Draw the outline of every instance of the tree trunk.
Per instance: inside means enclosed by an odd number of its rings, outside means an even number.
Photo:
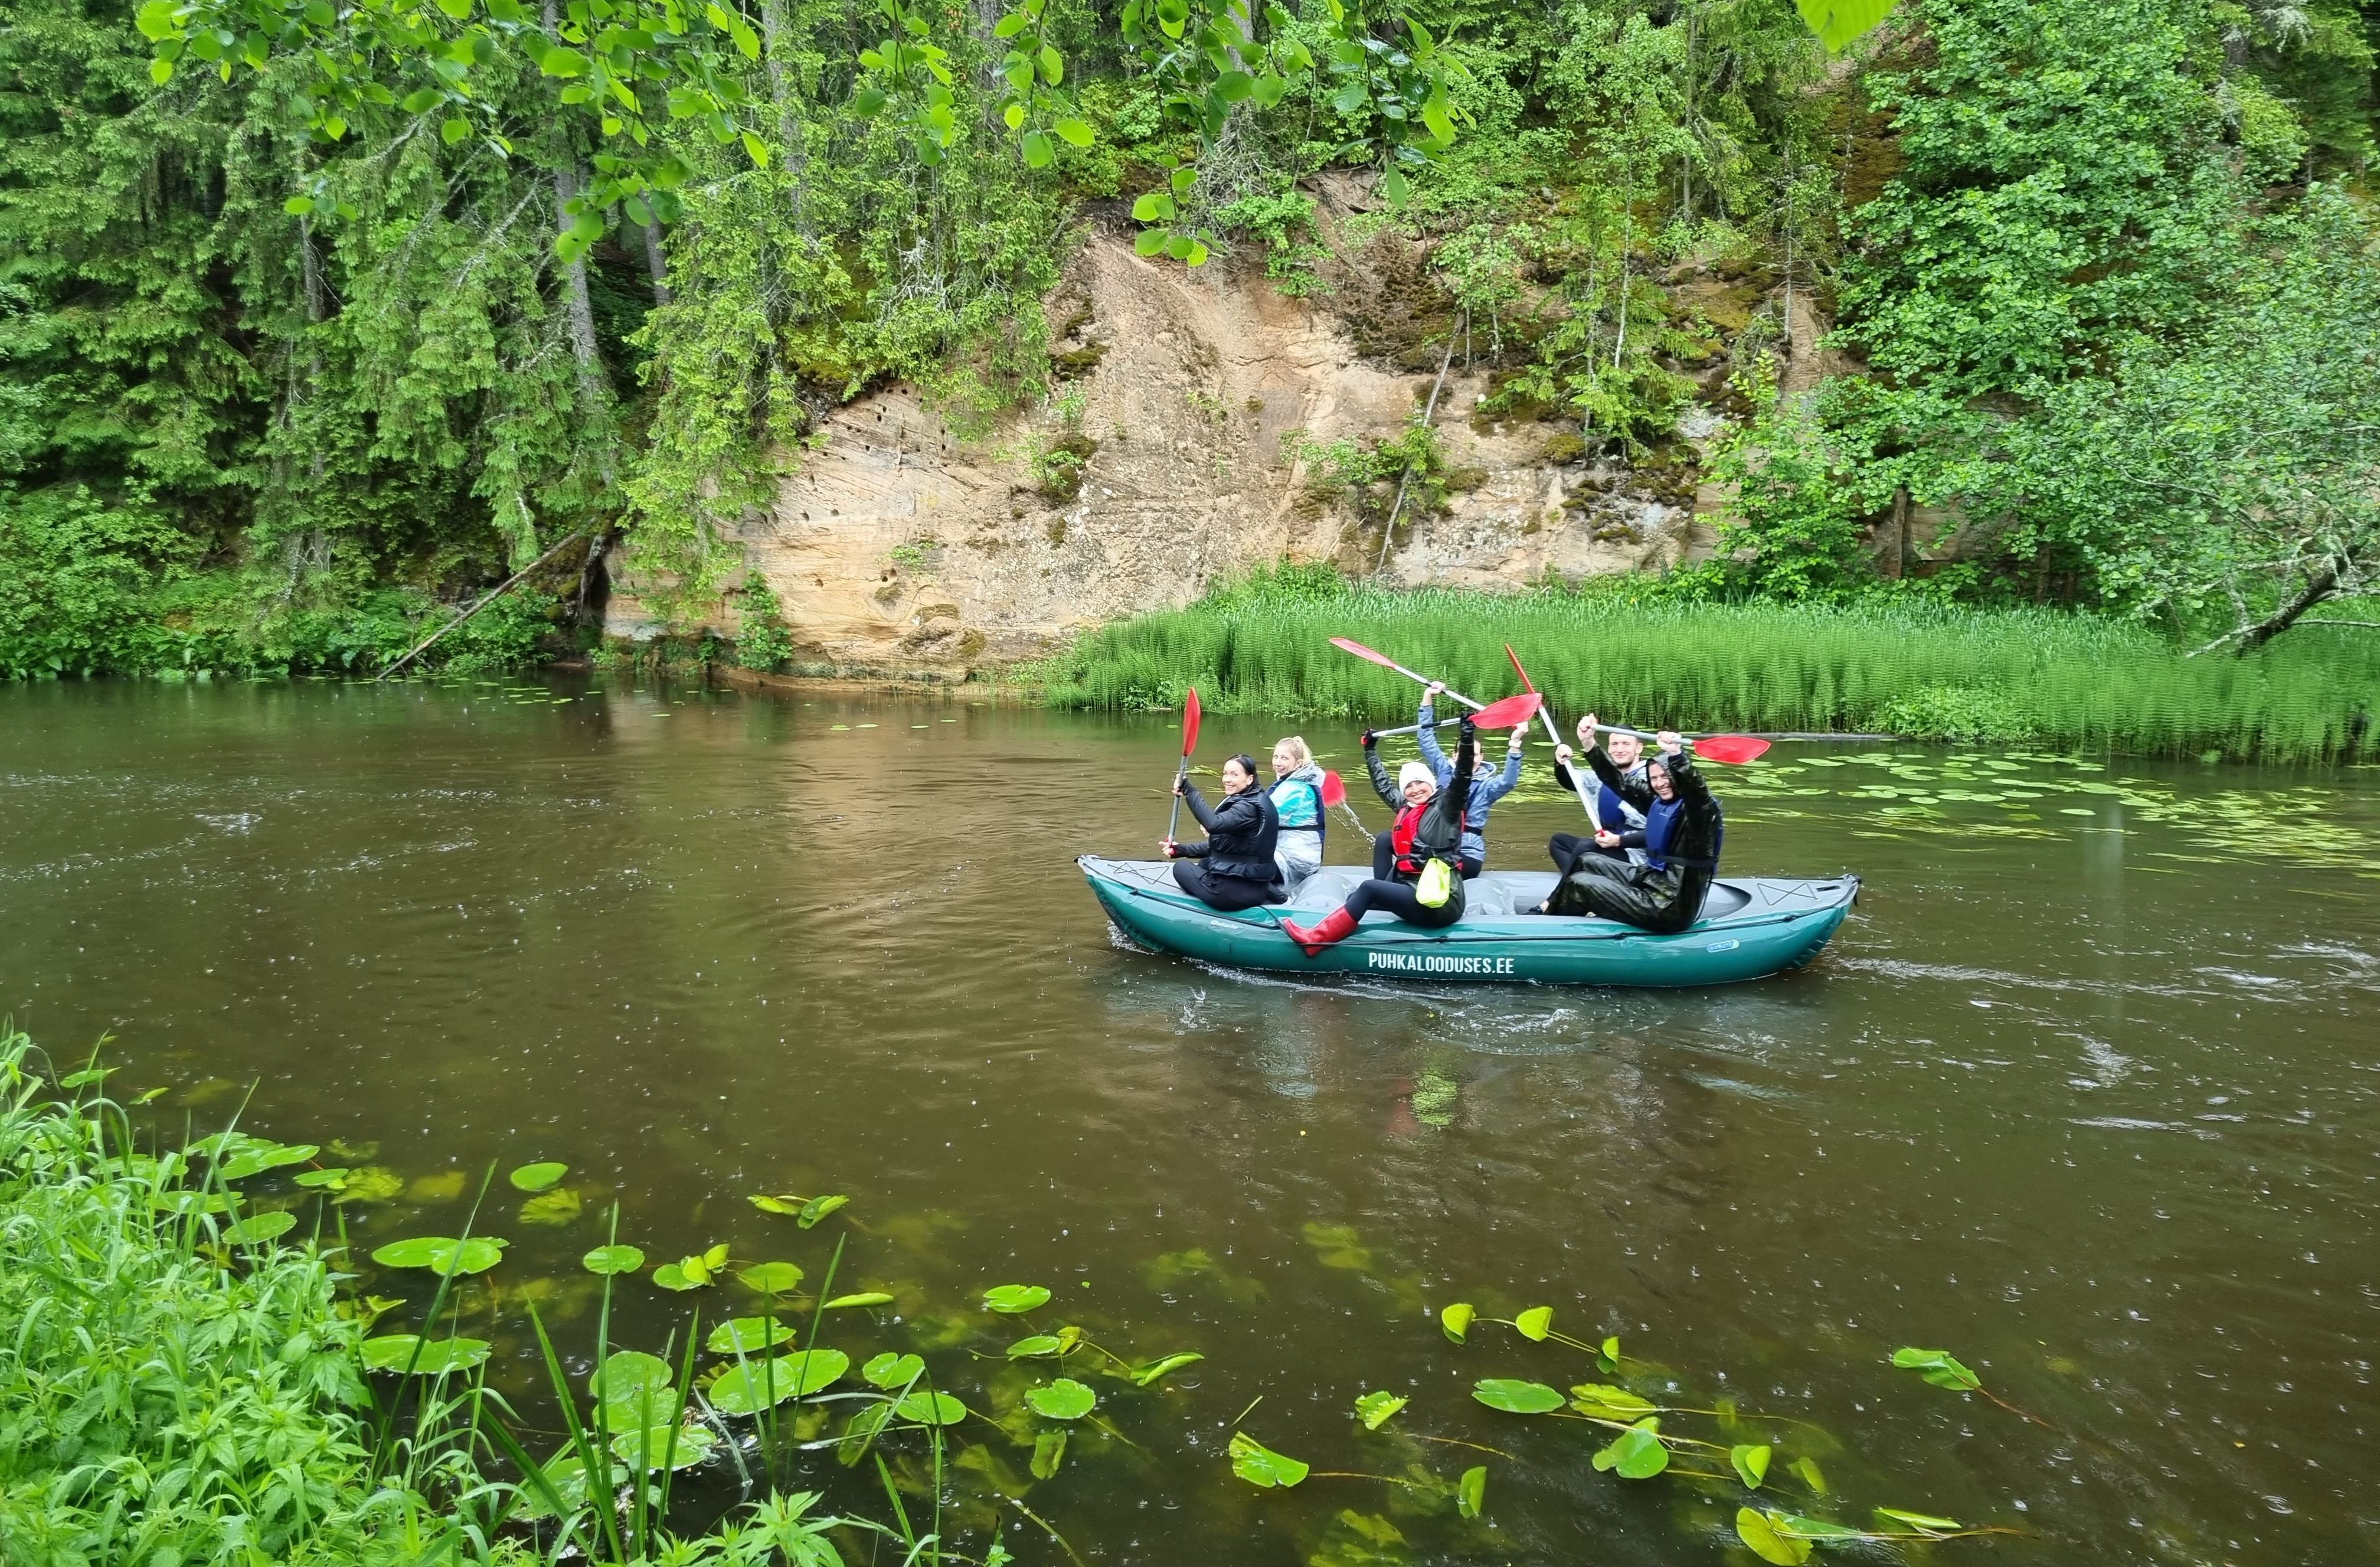
[[[786,35],[784,0],[762,0],[763,57],[767,65],[772,103],[777,115],[779,143],[778,153],[785,169],[791,207],[797,231],[808,237],[804,208],[804,196],[807,152],[795,96],[787,79],[784,58],[792,44]]]
[[[601,359],[583,258],[566,263],[562,275],[565,312],[577,370],[582,399],[590,409],[602,404],[610,390]],[[570,231],[574,218],[565,210],[582,186],[573,141],[565,128],[552,176],[554,197],[557,237]],[[558,35],[559,19],[556,0],[544,0],[541,18],[548,31]]]
[[[650,219],[643,226],[645,250],[656,306],[665,306],[672,302],[673,294],[667,284],[667,264],[658,221]]]
[[[2237,653],[2243,655],[2263,646],[2286,630],[2311,608],[2336,594],[2339,582],[2340,564],[2335,556],[2305,581],[2299,590],[2268,616],[2240,635]]]
[[[1907,576],[1911,545],[1911,498],[1907,486],[1896,487],[1891,504],[1888,526],[1892,541],[1891,568],[1888,575],[1891,579],[1900,580]]]

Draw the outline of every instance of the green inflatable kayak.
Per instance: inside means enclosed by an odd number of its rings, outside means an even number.
[[[1272,971],[1357,974],[1423,980],[1644,987],[1700,987],[1754,979],[1802,966],[1817,954],[1847,915],[1861,887],[1854,875],[1817,881],[1732,877],[1712,884],[1701,920],[1682,933],[1655,934],[1598,918],[1515,915],[1541,902],[1552,889],[1553,872],[1487,872],[1468,883],[1466,911],[1457,924],[1426,930],[1382,914],[1368,916],[1354,934],[1311,959],[1278,928],[1283,915],[1307,926],[1342,902],[1368,869],[1327,866],[1305,881],[1290,904],[1232,914],[1218,912],[1180,891],[1167,860],[1126,861],[1084,855],[1076,861],[1113,923],[1135,945],[1221,966]]]

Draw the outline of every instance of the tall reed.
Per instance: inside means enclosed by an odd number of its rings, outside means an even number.
[[[1482,701],[1520,689],[1502,650],[1511,642],[1564,723],[1591,707],[1610,722],[1694,730],[1876,731],[1923,737],[2022,739],[2140,755],[2225,755],[2296,761],[2336,759],[2372,750],[2371,711],[2380,700],[2380,637],[2364,630],[2303,628],[2253,656],[2188,658],[2148,626],[2033,607],[1983,611],[1881,599],[1843,608],[1668,602],[1620,583],[1506,594],[1444,589],[1389,592],[1292,574],[1261,574],[1181,610],[1139,616],[1092,632],[1032,672],[1052,704],[1103,709],[1172,708],[1194,685],[1209,709],[1407,722],[1417,691],[1409,681],[1330,647],[1330,637],[1352,637]]]

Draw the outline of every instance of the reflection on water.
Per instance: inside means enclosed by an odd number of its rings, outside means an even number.
[[[1733,1509],[1590,1471],[1586,1431],[1490,1413],[1465,1396],[1479,1376],[1592,1380],[1591,1362],[1484,1327],[1457,1348],[1429,1315],[1457,1298],[1496,1316],[1547,1303],[1560,1327],[1674,1367],[1682,1391],[1818,1423],[1839,1518],[1881,1504],[2024,1528],[2035,1538],[1937,1547],[1943,1560],[2337,1562],[2380,1554],[2368,1483],[2380,1246],[2374,1242],[2380,797],[2372,770],[2304,774],[1917,751],[1781,747],[1756,770],[1716,770],[1740,872],[1864,875],[1862,906],[1809,972],[1722,992],[1624,993],[1303,981],[1215,972],[1118,948],[1070,863],[1075,852],[1145,853],[1164,825],[1165,721],[1107,721],[844,694],[784,701],[644,689],[48,686],[0,690],[0,1005],[55,1050],[113,1029],[134,1084],[169,1084],[201,1125],[218,1123],[258,1083],[244,1125],[361,1150],[404,1180],[395,1202],[352,1210],[367,1245],[456,1225],[487,1162],[567,1161],[576,1217],[499,1188],[488,1214],[514,1245],[496,1279],[565,1319],[593,1296],[574,1265],[616,1199],[623,1237],[670,1258],[716,1242],[819,1269],[837,1224],[853,1233],[843,1287],[896,1293],[895,1321],[830,1328],[850,1349],[1004,1342],[972,1299],[995,1282],[1046,1283],[1064,1314],[1132,1354],[1205,1354],[1163,1389],[1111,1400],[1129,1446],[1087,1436],[1031,1502],[1093,1559],[1119,1562],[1721,1561]],[[1370,1481],[1257,1493],[1221,1458],[1232,1418],[1261,1394],[1247,1428],[1326,1470],[1467,1466],[1400,1429],[1495,1445],[1487,1526],[1456,1524]],[[1491,861],[1524,866],[1574,811],[1545,782],[1494,813]],[[1898,1344],[1948,1347],[2049,1431],[1887,1366]],[[747,1194],[834,1192],[853,1205],[811,1233],[752,1209]],[[623,1330],[657,1345],[686,1303],[633,1283]],[[999,1361],[953,1363],[953,1391],[995,1404],[1017,1385]],[[1381,1387],[1414,1400],[1388,1431],[1364,1433],[1351,1401]],[[1263,725],[1218,721],[1208,751],[1268,747]],[[1026,1458],[993,1435],[975,1462],[1014,1479]],[[517,1352],[517,1314],[486,1324]]]

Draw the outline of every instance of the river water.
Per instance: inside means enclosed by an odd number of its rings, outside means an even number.
[[[1172,725],[840,692],[781,696],[516,682],[447,686],[46,684],[0,691],[0,1007],[61,1055],[112,1031],[123,1085],[172,1126],[242,1125],[395,1172],[403,1191],[345,1209],[359,1245],[458,1229],[485,1168],[564,1160],[568,1194],[530,1215],[499,1173],[479,1224],[513,1243],[464,1325],[496,1341],[500,1384],[530,1386],[520,1297],[540,1299],[583,1369],[595,1286],[575,1262],[617,1221],[657,1261],[729,1242],[735,1261],[789,1258],[819,1281],[836,1234],[848,1237],[834,1291],[884,1290],[894,1306],[828,1316],[821,1343],[925,1351],[942,1387],[997,1415],[1036,1377],[1001,1362],[1010,1338],[1073,1321],[1126,1359],[1205,1355],[1151,1390],[1090,1375],[1111,1429],[1083,1429],[1054,1478],[1029,1480],[1030,1418],[960,1426],[953,1504],[1005,1483],[1089,1561],[1141,1563],[1749,1561],[1731,1531],[1741,1488],[1595,1472],[1596,1427],[1488,1410],[1467,1396],[1476,1378],[1608,1381],[1585,1354],[1482,1321],[1456,1346],[1433,1314],[1459,1300],[1493,1318],[1549,1305],[1558,1331],[1621,1342],[1621,1379],[1673,1404],[1759,1411],[1732,1432],[1681,1414],[1674,1432],[1777,1445],[1770,1503],[1863,1526],[1879,1504],[2022,1532],[1922,1549],[1941,1561],[2338,1563],[2380,1558],[2374,1341],[2380,1334],[2380,771],[2274,771],[1858,746],[1780,747],[1755,769],[1715,769],[1737,872],[1864,877],[1859,909],[1806,972],[1717,992],[1633,993],[1253,979],[1119,948],[1071,862],[1077,852],[1147,854],[1163,826]],[[1403,1476],[1488,1467],[1483,1520],[1414,1488],[1318,1475],[1292,1492],[1246,1486],[1223,1457],[1232,1422],[1316,1469]],[[1525,867],[1577,811],[1553,796],[1538,752],[1528,792],[1495,809],[1490,864]],[[615,1339],[657,1350],[688,1308],[743,1309],[733,1284],[687,1297],[629,1279],[613,1315]],[[1888,1364],[1900,1345],[1949,1349],[2021,1415]],[[753,1209],[749,1193],[850,1195],[814,1232]],[[1203,755],[1267,750],[1279,724],[1212,719]],[[1013,1282],[1056,1293],[1029,1321],[985,1313],[980,1292]],[[1350,1415],[1368,1389],[1412,1400],[1377,1434]],[[407,1327],[426,1276],[374,1273]],[[1064,1557],[1009,1512],[1008,1547],[1033,1563]],[[1344,728],[1314,725],[1326,763],[1358,771]],[[870,1506],[821,1452],[804,1481]],[[1827,1494],[1784,1466],[1813,1458]]]

